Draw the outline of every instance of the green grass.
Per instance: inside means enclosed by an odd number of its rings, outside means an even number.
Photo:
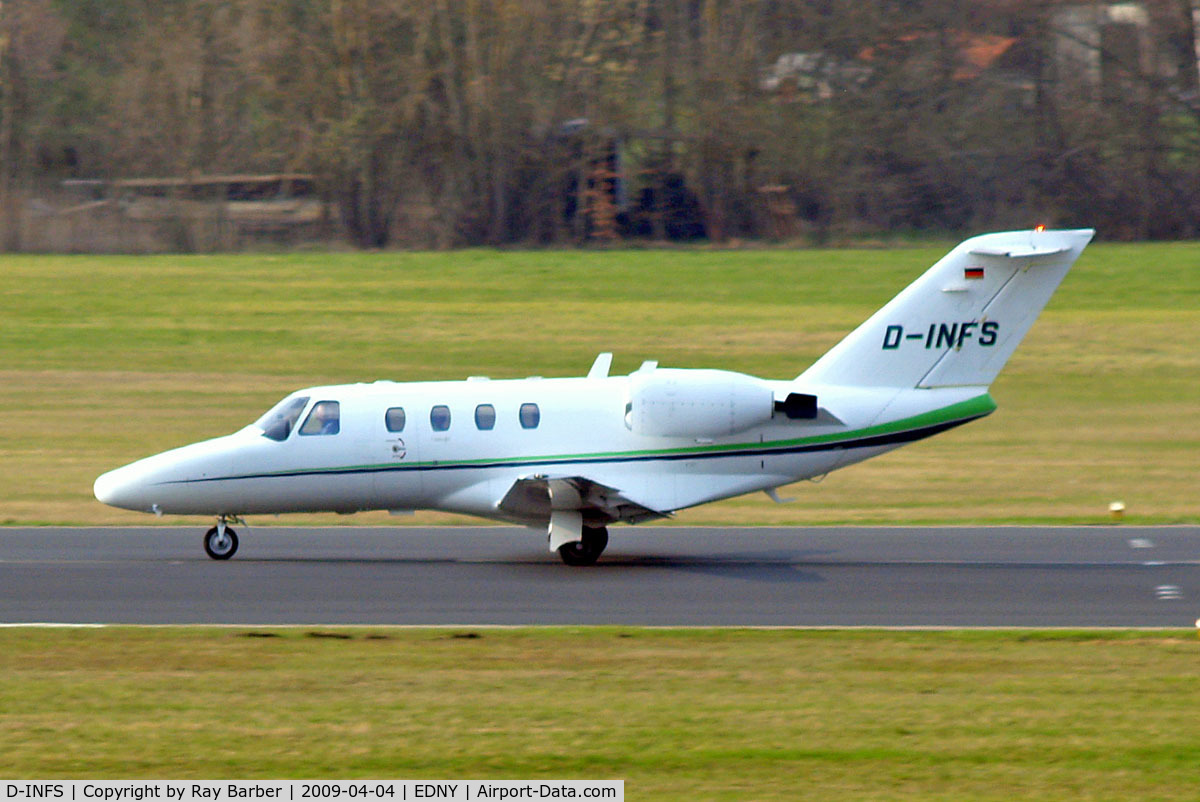
[[[896,250],[795,251],[785,250],[501,251],[203,256],[0,256],[0,286],[6,313],[0,317],[0,460],[10,481],[0,499],[0,523],[149,523],[149,517],[104,508],[91,498],[91,482],[100,472],[143,455],[240,428],[294,388],[330,381],[581,375],[599,350],[615,351],[614,372],[628,372],[648,358],[667,366],[727,368],[772,377],[794,376],[945,252],[941,246]],[[1130,522],[1196,522],[1200,433],[1200,244],[1091,245],[992,390],[1001,409],[988,419],[789,491],[797,503],[778,507],[759,495],[681,513],[682,523],[993,522],[1083,522],[1104,520],[1109,501],[1124,500]],[[417,523],[453,521],[449,516],[419,515]],[[367,515],[337,522],[382,522],[386,517]]]
[[[795,799],[950,800],[1069,799],[1156,800],[1195,799],[1200,752],[1194,712],[1200,703],[1200,639],[1180,632],[946,632],[581,629],[451,630],[238,630],[117,628],[100,630],[3,630],[0,636],[0,775],[7,778],[514,778],[625,779],[629,799]]]

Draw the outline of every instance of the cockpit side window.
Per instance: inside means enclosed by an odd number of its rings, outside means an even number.
[[[337,435],[340,430],[340,402],[329,400],[318,401],[314,405],[300,431],[300,435]]]
[[[277,441],[283,441],[287,439],[300,415],[308,402],[309,397],[288,397],[274,407],[259,419],[254,425],[262,430],[264,436]]]

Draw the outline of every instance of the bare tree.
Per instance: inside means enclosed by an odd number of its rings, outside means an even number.
[[[363,247],[380,247],[388,243],[397,206],[402,195],[410,165],[420,152],[426,132],[428,80],[425,51],[432,35],[432,11],[425,4],[400,0],[290,0],[280,3],[260,2],[257,21],[263,36],[262,70],[267,77],[267,104],[272,117],[271,129],[289,165],[311,165],[334,203],[352,240]]]
[[[21,211],[32,177],[38,146],[43,137],[48,93],[54,73],[54,60],[61,46],[64,26],[49,0],[0,1],[0,246],[7,250],[18,250],[21,246]]]
[[[70,169],[91,176],[182,176],[251,170],[312,173],[343,233],[358,246],[493,244],[527,241],[586,241],[626,231],[655,238],[702,234],[714,239],[804,233],[821,239],[896,228],[942,230],[1031,222],[1093,223],[1128,236],[1188,236],[1200,218],[1200,75],[1196,63],[1195,0],[1145,0],[1142,4],[941,0],[917,4],[883,0],[109,0],[0,0],[0,245],[17,248],[24,188]],[[1063,56],[1070,49],[1090,67],[1073,75]]]

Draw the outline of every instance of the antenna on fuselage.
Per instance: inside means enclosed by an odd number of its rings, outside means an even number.
[[[604,352],[599,354],[596,358],[587,374],[586,378],[591,379],[602,379],[608,377],[613,357],[612,352]]]

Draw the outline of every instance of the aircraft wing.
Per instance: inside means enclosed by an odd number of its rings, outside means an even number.
[[[582,476],[557,476],[536,475],[517,479],[500,502],[499,510],[519,518],[549,519],[553,510],[576,510],[583,513],[585,519],[604,524],[619,521],[634,523],[646,520],[669,517],[669,513],[652,509],[629,498],[618,490]]]

